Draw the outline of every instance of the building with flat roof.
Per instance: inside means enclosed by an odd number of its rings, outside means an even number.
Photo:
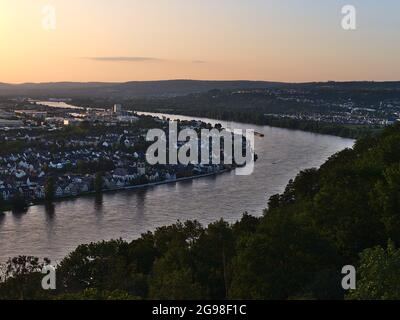
[[[122,111],[122,105],[120,104],[115,104],[113,107],[113,113],[121,113]]]

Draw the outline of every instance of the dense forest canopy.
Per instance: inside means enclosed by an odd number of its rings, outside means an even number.
[[[3,268],[3,281],[0,285],[0,298],[27,299],[210,299],[395,299],[400,297],[400,213],[400,125],[388,127],[380,136],[359,139],[353,149],[347,149],[332,156],[321,168],[305,170],[289,183],[283,193],[271,197],[263,216],[259,218],[244,214],[241,220],[231,225],[221,220],[204,227],[195,221],[179,222],[174,225],[159,228],[154,232],[148,232],[130,243],[120,240],[81,245],[61,262],[57,269],[57,291],[42,291],[40,284],[42,262],[32,257],[19,257],[10,260]],[[346,265],[355,265],[357,272],[357,289],[345,292],[341,286],[341,268]]]

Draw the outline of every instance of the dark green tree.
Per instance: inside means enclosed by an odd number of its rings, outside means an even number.
[[[12,197],[11,201],[12,207],[14,211],[25,211],[28,206],[28,204],[23,194],[19,191],[17,191]]]
[[[3,281],[0,285],[0,299],[14,299],[18,300],[29,299],[41,299],[48,296],[48,295],[45,291],[41,290],[41,281],[42,277],[41,271],[45,262],[40,262],[38,258],[29,256],[20,256],[8,260],[3,267],[2,274]]]
[[[4,198],[2,193],[0,193],[0,214],[4,211],[5,203]]]
[[[95,176],[94,183],[94,189],[96,193],[100,193],[103,189],[103,173],[101,172],[97,172]]]
[[[357,283],[356,290],[351,291],[347,297],[348,299],[367,300],[400,300],[400,249],[397,249],[392,241],[389,241],[386,249],[379,246],[364,250],[360,255],[360,264],[357,270]]]
[[[51,202],[54,200],[55,196],[55,182],[53,177],[50,177],[46,179],[45,186],[45,199],[47,202]]]

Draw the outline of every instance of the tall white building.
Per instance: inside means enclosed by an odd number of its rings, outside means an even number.
[[[115,104],[113,108],[113,112],[116,113],[121,113],[122,111],[122,105],[120,104]]]

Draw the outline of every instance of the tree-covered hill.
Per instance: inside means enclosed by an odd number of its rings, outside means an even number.
[[[264,214],[260,219],[244,214],[241,220],[231,225],[221,220],[204,227],[194,221],[190,221],[160,228],[129,243],[119,240],[80,246],[62,261],[57,270],[57,290],[51,293],[43,291],[40,286],[40,262],[32,257],[21,257],[10,261],[5,267],[5,278],[0,287],[0,298],[101,299],[342,299],[398,299],[400,295],[400,250],[396,249],[400,244],[400,125],[387,128],[380,136],[358,140],[353,149],[345,150],[334,155],[319,169],[305,170],[289,183],[284,193],[270,198]],[[342,267],[346,265],[355,265],[357,272],[357,289],[347,293],[341,288]]]

